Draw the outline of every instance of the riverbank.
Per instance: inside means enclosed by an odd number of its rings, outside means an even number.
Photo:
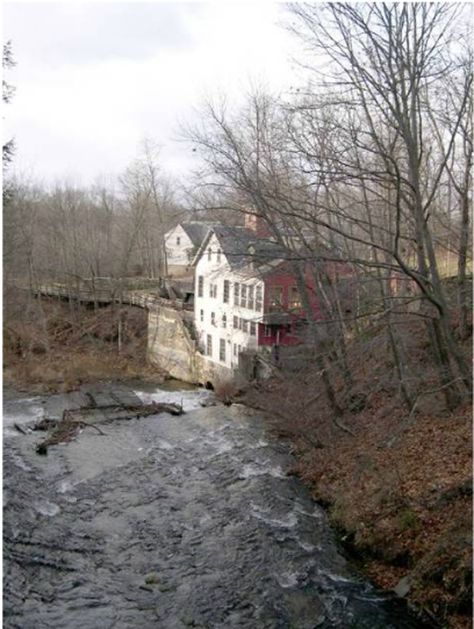
[[[139,379],[150,384],[160,384],[165,381],[166,375],[155,367],[147,365],[143,357],[131,356],[125,354],[118,354],[116,350],[104,349],[98,350],[84,349],[74,351],[57,349],[48,353],[47,357],[31,356],[13,363],[7,363],[4,367],[4,384],[17,390],[35,394],[75,391],[81,384],[107,382],[126,382]]]
[[[317,383],[309,373],[276,378],[247,392],[244,399],[247,404],[265,411],[272,430],[291,441],[297,463],[292,471],[310,487],[313,497],[327,508],[333,526],[338,530],[341,541],[349,555],[379,587],[396,591],[430,619],[432,626],[465,629],[472,626],[472,488],[471,405],[466,403],[451,413],[445,411],[439,393],[425,396],[411,415],[405,410],[394,393],[377,387],[375,382],[367,391],[363,407],[355,413],[346,413],[340,422],[348,431],[336,425]]]
[[[165,373],[148,364],[146,360],[147,324],[146,311],[131,307],[93,309],[75,304],[73,308],[66,303],[52,299],[31,302],[25,302],[22,317],[9,317],[4,327],[3,377],[5,385],[33,393],[67,392],[77,389],[81,384],[103,382],[121,382],[137,379],[154,384],[161,384],[166,377]]]
[[[327,507],[333,524],[340,532],[341,540],[354,559],[377,585],[389,590],[395,589],[428,615],[437,625],[463,629],[471,626],[471,500],[472,490],[471,409],[467,404],[450,413],[445,412],[440,391],[423,396],[413,414],[407,414],[394,391],[390,389],[390,371],[379,356],[359,363],[366,373],[362,408],[344,416],[343,423],[353,435],[336,426],[320,389],[320,377],[311,371],[277,378],[248,391],[244,403],[266,411],[274,431],[292,442],[297,461],[292,471],[309,485],[314,498]],[[34,393],[71,391],[86,382],[127,381],[137,378],[157,385],[167,376],[146,364],[146,323],[139,309],[125,308],[118,312],[110,309],[71,311],[67,304],[49,302],[41,305],[44,318],[11,325],[6,330],[4,349],[4,382],[18,389]],[[428,374],[429,364],[425,356],[419,352],[414,355]],[[389,374],[384,380],[379,377],[381,372]]]

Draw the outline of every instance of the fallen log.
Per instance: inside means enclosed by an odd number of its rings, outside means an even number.
[[[69,419],[64,419],[58,423],[50,436],[36,446],[36,452],[41,455],[47,455],[49,446],[53,445],[57,445],[61,443],[66,443],[74,439],[79,432],[81,428],[86,426],[85,422]]]
[[[58,420],[44,418],[44,419],[41,420],[37,422],[32,426],[32,430],[37,431],[47,431],[51,429],[56,427],[58,423]]]
[[[90,427],[98,431],[101,436],[105,434],[97,427],[96,423],[108,423],[119,420],[126,420],[143,417],[165,412],[177,417],[184,413],[182,406],[172,403],[158,403],[154,402],[150,404],[130,405],[112,405],[98,406],[94,405],[73,409],[65,409],[61,421],[47,419],[43,419],[34,426],[32,430],[47,430],[52,428],[51,434],[43,441],[36,446],[36,453],[46,456],[49,446],[69,442],[74,439],[81,430]],[[93,417],[95,421],[88,421],[88,415]]]
[[[24,435],[27,435],[28,433],[28,431],[26,430],[17,423],[14,423],[13,425],[16,430]]]

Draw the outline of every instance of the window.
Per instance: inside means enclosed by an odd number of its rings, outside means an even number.
[[[217,263],[220,263],[221,261],[221,251],[219,248],[217,251]]]
[[[236,356],[237,356],[237,344],[234,343],[233,346],[233,355]]]
[[[217,284],[210,283],[209,294],[209,296],[212,298],[216,298],[217,296]]]
[[[241,318],[239,318],[239,324],[238,326],[241,331],[243,328],[243,319]]]
[[[178,236],[176,239],[176,245],[179,246],[181,241],[180,237]]]
[[[211,261],[212,253],[210,246],[208,249],[208,261]]]
[[[272,286],[274,287],[270,287],[270,306],[272,306],[277,307],[282,305],[283,295],[283,288],[280,286]]]
[[[241,288],[241,307],[246,308],[247,306],[247,287],[244,285],[242,285]]]
[[[226,314],[223,314],[222,319],[222,327],[225,328],[227,327],[227,318]]]
[[[238,329],[239,325],[239,320],[237,316],[233,316],[233,327],[236,329]]]
[[[230,281],[228,280],[224,280],[223,293],[223,302],[225,303],[229,303],[230,285]]]
[[[256,323],[253,321],[251,321],[250,324],[250,335],[252,336],[256,336]]]
[[[255,308],[258,312],[262,310],[262,301],[263,303],[262,294],[262,286],[259,284],[256,288],[255,304]]]
[[[253,310],[254,308],[254,286],[249,286],[248,289],[248,308]]]
[[[289,294],[289,307],[292,308],[301,308],[301,300],[297,287],[290,287]]]
[[[242,330],[244,333],[248,333],[248,320],[244,319],[242,321]]]
[[[199,276],[198,279],[198,297],[203,297],[204,287],[204,278],[203,276]]]
[[[204,320],[204,312],[201,308],[200,313],[200,321],[203,322]]]
[[[215,318],[215,313],[213,312],[211,312],[211,325],[215,326],[216,325]]]
[[[240,286],[238,282],[235,282],[234,287],[234,305],[238,306],[239,304],[239,288]]]
[[[208,356],[212,356],[212,336],[208,334],[207,337],[206,349],[206,353]]]
[[[270,326],[266,325],[264,331],[264,336],[267,337],[271,337],[272,335],[272,331]]]
[[[226,346],[225,341],[224,339],[220,339],[219,352],[219,359],[221,362],[225,362],[225,356],[226,352],[225,348]]]

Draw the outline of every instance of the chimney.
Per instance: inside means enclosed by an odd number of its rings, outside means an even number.
[[[244,225],[246,229],[252,231],[259,237],[266,238],[270,237],[270,232],[268,226],[266,222],[262,217],[250,212],[246,212],[244,216]]]

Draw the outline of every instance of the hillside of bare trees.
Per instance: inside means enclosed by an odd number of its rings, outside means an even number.
[[[206,164],[196,191],[196,203],[212,203],[217,190],[236,213],[251,209],[268,224],[274,238],[286,249],[297,276],[303,301],[310,301],[301,271],[302,263],[312,261],[317,285],[325,299],[327,319],[336,322],[331,364],[344,372],[348,388],[352,382],[344,359],[346,338],[379,320],[384,325],[403,398],[409,411],[421,385],[416,374],[406,373],[403,344],[396,319],[409,317],[424,321],[448,408],[452,409],[471,394],[470,364],[460,348],[460,340],[469,335],[470,203],[472,137],[472,85],[471,60],[467,42],[454,57],[449,37],[459,20],[457,7],[355,7],[340,4],[323,7],[295,6],[292,28],[307,50],[306,64],[314,63],[314,81],[287,102],[257,90],[250,93],[245,107],[237,111],[224,101],[206,103],[201,124],[183,130]],[[319,262],[343,259],[353,266],[354,309],[343,314],[337,290],[330,278],[321,276]],[[442,276],[457,275],[457,299],[449,304]],[[323,375],[334,412],[339,413],[329,377]],[[328,362],[316,351],[315,359],[323,374],[327,374]],[[310,321],[315,344],[319,342],[318,325]],[[320,66],[327,70],[321,78]]]
[[[177,204],[171,182],[163,172],[159,163],[157,150],[151,141],[144,141],[140,156],[117,181],[114,187],[105,183],[81,187],[66,183],[44,186],[7,173],[8,195],[4,194],[3,235],[4,305],[4,374],[8,382],[24,387],[29,383],[51,390],[72,387],[79,382],[92,379],[146,376],[146,312],[117,304],[91,312],[76,302],[61,303],[35,297],[35,289],[43,282],[61,282],[73,292],[84,278],[99,282],[104,277],[117,281],[133,277],[159,278],[166,275],[166,260],[163,236],[183,210]]]
[[[251,89],[244,107],[236,108],[224,99],[206,102],[199,125],[188,125],[182,132],[205,162],[194,192],[195,203],[211,208],[219,196],[236,215],[250,209],[265,221],[293,265],[303,303],[309,312],[310,290],[304,280],[303,266],[310,263],[324,307],[324,320],[309,321],[310,339],[303,367],[295,374],[277,379],[251,400],[277,418],[278,430],[292,437],[303,459],[298,472],[314,484],[316,494],[333,505],[333,515],[360,548],[372,547],[373,554],[395,568],[389,587],[403,577],[411,579],[406,591],[437,620],[451,618],[452,626],[466,626],[470,595],[470,477],[469,412],[471,399],[472,271],[471,243],[472,199],[472,53],[468,29],[470,10],[459,5],[423,4],[379,5],[338,3],[325,5],[292,5],[289,27],[301,43],[301,63],[311,76],[306,85],[278,99],[263,89]],[[324,272],[326,262],[342,260],[351,266],[351,306],[347,308],[347,286]],[[375,499],[361,512],[367,493]],[[444,469],[439,484],[428,482]]]

